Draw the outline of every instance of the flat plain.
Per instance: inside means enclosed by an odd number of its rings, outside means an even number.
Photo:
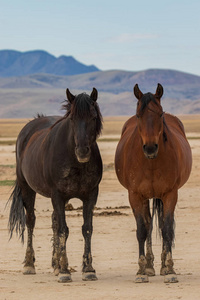
[[[180,117],[185,127],[187,136],[192,149],[193,159],[193,166],[191,175],[187,183],[179,192],[179,200],[175,211],[176,229],[175,245],[173,252],[175,267],[179,280],[177,284],[165,284],[162,276],[159,275],[160,267],[160,257],[162,244],[155,223],[153,234],[153,246],[155,261],[156,277],[150,277],[149,283],[137,285],[134,281],[138,267],[137,263],[138,257],[138,246],[136,236],[136,224],[128,202],[127,192],[119,183],[116,177],[114,167],[114,155],[123,124],[128,117],[104,117],[104,128],[103,133],[98,142],[104,165],[104,171],[97,204],[94,214],[92,245],[93,263],[99,280],[94,282],[83,282],[81,278],[81,267],[83,251],[83,239],[81,231],[82,221],[82,211],[78,209],[82,204],[77,198],[70,201],[74,209],[66,212],[66,218],[70,232],[67,245],[69,264],[73,271],[72,275],[73,283],[58,283],[52,271],[51,264],[52,244],[51,240],[52,236],[51,221],[52,207],[50,199],[37,195],[36,204],[36,225],[34,233],[34,246],[36,258],[36,275],[23,275],[22,270],[26,244],[23,246],[18,238],[14,235],[10,242],[7,228],[9,209],[9,205],[6,206],[15,178],[15,141],[20,130],[28,120],[22,119],[0,119],[0,126],[0,269],[0,299],[5,300],[46,299],[141,299],[199,299],[200,271],[200,240],[199,235],[200,213],[200,115],[185,115]]]

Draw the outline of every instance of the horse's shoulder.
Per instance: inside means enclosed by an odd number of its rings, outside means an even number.
[[[133,130],[136,126],[136,117],[135,115],[133,116],[126,121],[122,129],[122,131],[121,135],[123,135],[126,131],[130,129]]]

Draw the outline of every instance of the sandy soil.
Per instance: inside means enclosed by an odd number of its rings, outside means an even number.
[[[100,188],[100,192],[97,206],[100,210],[95,210],[94,223],[94,231],[92,241],[93,264],[99,280],[94,282],[82,282],[81,267],[83,251],[83,238],[81,233],[82,219],[82,211],[66,211],[66,217],[70,231],[67,245],[69,264],[76,271],[72,274],[73,282],[63,284],[58,282],[52,271],[51,262],[52,242],[51,217],[52,209],[50,200],[37,195],[36,208],[36,226],[34,234],[34,246],[36,257],[36,275],[23,275],[21,271],[25,252],[25,248],[15,235],[10,242],[7,229],[9,208],[4,209],[11,191],[11,187],[0,187],[0,300],[46,299],[133,299],[195,299],[200,299],[200,242],[199,235],[200,213],[199,195],[200,169],[200,139],[190,140],[193,154],[193,168],[191,176],[188,182],[179,192],[179,201],[175,212],[176,222],[176,234],[175,247],[173,251],[173,256],[179,280],[177,284],[165,284],[159,274],[160,266],[161,241],[154,225],[153,244],[155,259],[156,276],[149,278],[151,282],[144,284],[136,284],[134,280],[138,267],[137,263],[138,257],[138,246],[136,238],[136,228],[135,221],[128,203],[127,193],[117,181],[113,165],[114,154],[117,142],[100,142],[99,144],[104,163],[104,173]],[[11,166],[15,164],[14,146],[0,146],[0,180],[15,179],[15,169]],[[81,205],[80,200],[74,199],[70,202],[75,208]]]

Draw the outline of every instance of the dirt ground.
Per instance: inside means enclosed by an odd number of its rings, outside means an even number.
[[[81,231],[82,221],[82,212],[78,210],[66,211],[66,217],[70,232],[67,245],[69,264],[74,270],[71,283],[58,283],[52,271],[51,264],[52,241],[51,216],[52,210],[51,201],[38,195],[36,202],[36,227],[34,233],[34,246],[36,258],[36,275],[22,275],[22,271],[25,249],[15,234],[10,242],[7,228],[9,208],[4,209],[12,188],[5,186],[0,186],[0,300],[51,299],[146,299],[191,299],[195,300],[200,299],[200,208],[199,197],[200,191],[199,187],[200,179],[200,139],[189,139],[193,154],[193,166],[192,173],[188,182],[179,192],[179,199],[175,213],[176,225],[176,236],[173,254],[175,269],[178,275],[179,283],[165,284],[163,277],[159,275],[161,255],[161,241],[155,225],[153,235],[153,247],[155,258],[156,277],[149,277],[149,283],[137,284],[134,281],[138,266],[138,246],[136,238],[136,224],[129,205],[126,190],[118,183],[114,169],[113,160],[117,141],[100,141],[99,145],[104,163],[104,172],[103,179],[100,185],[100,191],[97,205],[98,209],[95,210],[92,244],[93,263],[99,280],[92,282],[82,282],[81,269],[83,250],[83,239]],[[0,180],[15,179],[15,165],[14,145],[1,145],[0,150]],[[74,208],[81,206],[81,202],[74,198],[71,202]]]

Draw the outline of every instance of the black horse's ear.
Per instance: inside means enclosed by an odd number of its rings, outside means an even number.
[[[98,97],[98,90],[97,92],[96,88],[93,88],[93,90],[90,96],[94,102],[95,101],[96,101]]]
[[[71,93],[67,87],[66,92],[67,98],[71,104],[73,102],[75,98],[76,97],[72,94]]]
[[[161,84],[159,83],[158,82],[157,89],[155,94],[155,98],[156,96],[159,100],[161,98],[164,92],[164,90]]]
[[[139,100],[142,98],[143,94],[140,90],[138,84],[135,84],[133,91],[136,98]]]

